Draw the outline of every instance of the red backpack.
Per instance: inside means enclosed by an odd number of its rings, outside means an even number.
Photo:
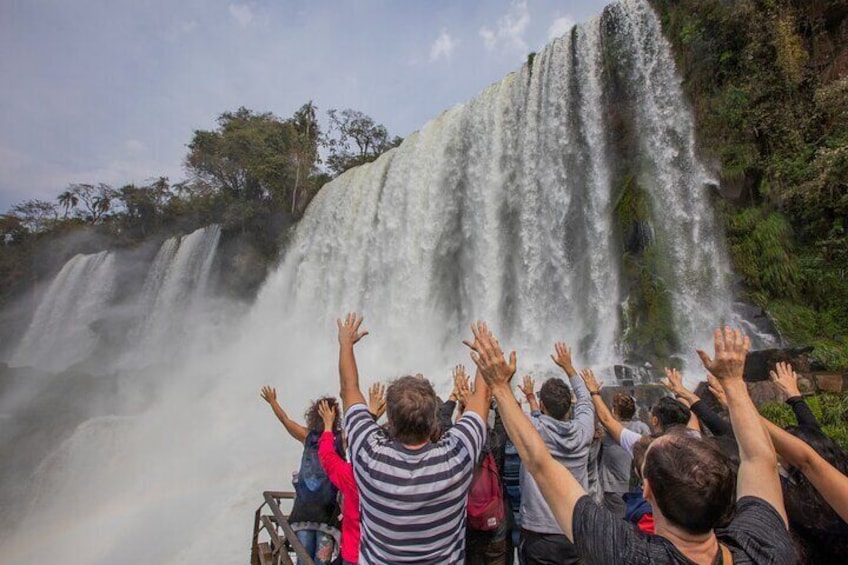
[[[483,460],[481,465],[476,468],[474,474],[468,499],[467,513],[468,517],[467,523],[469,528],[480,531],[490,531],[496,529],[505,519],[503,493],[497,468],[492,454],[488,453]]]

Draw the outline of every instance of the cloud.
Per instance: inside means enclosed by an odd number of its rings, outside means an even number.
[[[146,145],[141,141],[137,139],[128,139],[124,144],[124,148],[131,153],[140,153],[146,151],[147,149]]]
[[[254,17],[253,13],[249,5],[243,4],[230,4],[228,8],[230,14],[243,29],[252,23]]]
[[[188,21],[185,21],[181,23],[179,27],[181,32],[186,34],[191,33],[197,29],[199,24],[196,20],[192,20]],[[232,5],[231,8],[232,11]]]
[[[487,50],[492,51],[499,47],[503,49],[516,50],[524,52],[528,50],[528,46],[524,39],[524,35],[530,23],[530,15],[526,0],[513,1],[507,13],[499,19],[495,31],[486,26],[480,29],[479,34],[482,39]]]
[[[455,40],[453,40],[446,30],[443,28],[439,36],[432,45],[430,51],[430,61],[434,62],[442,58],[449,60],[451,59],[452,53],[457,43]]]
[[[548,41],[561,37],[570,31],[576,23],[574,19],[570,16],[566,15],[566,16],[555,19],[552,23],[548,30]]]

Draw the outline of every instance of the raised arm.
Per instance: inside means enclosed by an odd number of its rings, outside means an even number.
[[[282,408],[277,401],[275,388],[264,386],[261,390],[260,395],[271,407],[278,420],[282,423],[286,430],[293,438],[301,443],[304,443],[309,431],[306,427],[292,420]]]
[[[475,344],[469,344],[473,350],[471,355],[483,378],[488,383],[497,402],[499,411],[507,432],[518,452],[522,462],[534,478],[559,525],[567,537],[573,541],[574,537],[572,528],[574,508],[579,498],[586,494],[581,485],[566,468],[555,461],[550,454],[541,438],[515,400],[510,387],[510,381],[516,369],[516,353],[512,352],[508,363],[497,342],[491,334],[486,331],[475,335]]]
[[[378,383],[373,383],[369,389],[369,398],[368,402],[369,410],[374,416],[376,420],[379,420],[381,416],[385,413],[386,409],[385,385]]]
[[[472,412],[478,414],[481,418],[485,426],[488,418],[488,414],[491,402],[491,394],[488,386],[478,370],[475,376],[473,390],[465,394],[463,400],[465,408],[465,412]]]
[[[714,336],[714,358],[710,358],[704,351],[697,350],[706,370],[716,377],[725,393],[731,421],[739,448],[740,460],[737,482],[737,499],[747,496],[759,497],[774,506],[786,525],[787,521],[777,466],[777,458],[768,433],[760,421],[760,416],[748,392],[743,376],[745,360],[751,341],[739,331],[726,326],[724,332],[716,328]]]
[[[798,377],[790,364],[780,362],[776,364],[775,371],[770,371],[771,380],[779,387],[786,397],[786,402],[792,408],[799,426],[811,428],[821,433],[821,428],[818,421],[805,401],[798,386]]]
[[[531,412],[539,411],[539,406],[535,392],[535,382],[530,375],[524,375],[522,384],[517,386],[528,403]]]
[[[360,388],[358,371],[354,353],[354,345],[369,332],[360,329],[363,318],[355,313],[348,313],[344,321],[337,320],[339,345],[340,349],[339,356],[340,394],[344,410],[355,404],[365,404],[365,399]]]
[[[585,369],[580,374],[592,399],[599,421],[613,440],[617,443],[621,444],[621,438],[622,432],[625,428],[614,416],[605,403],[600,394],[600,387],[593,373],[590,369]]]
[[[595,413],[591,395],[583,379],[573,366],[571,350],[564,342],[556,342],[555,347],[556,355],[552,355],[553,360],[567,375],[576,399],[573,409],[573,421],[577,423],[584,436],[585,441],[590,442],[595,432]]]
[[[662,386],[674,394],[675,398],[686,406],[690,408],[690,418],[687,424],[687,428],[700,432],[701,430],[699,416],[691,409],[700,399],[684,385],[682,376],[678,370],[674,368],[665,367],[666,381],[661,381]]]
[[[769,434],[777,451],[784,460],[801,471],[843,520],[848,522],[848,478],[819,455],[813,448],[803,441],[782,429],[763,417],[762,422]]]

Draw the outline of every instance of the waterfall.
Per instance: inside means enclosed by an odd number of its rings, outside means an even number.
[[[604,14],[551,43],[524,66],[471,101],[448,110],[374,163],[349,171],[324,187],[308,208],[282,266],[262,291],[256,309],[283,308],[298,320],[318,320],[323,324],[348,308],[361,309],[400,350],[403,342],[434,348],[436,358],[442,343],[458,342],[472,318],[486,319],[507,344],[543,361],[557,338],[575,345],[583,360],[600,365],[620,361],[624,350],[621,304],[626,297],[622,273],[622,248],[616,237],[615,204],[623,161],[650,199],[650,229],[665,260],[653,275],[667,288],[673,313],[671,323],[680,343],[687,351],[710,335],[710,328],[731,315],[726,293],[729,270],[705,185],[710,178],[696,157],[693,124],[657,16],[643,0],[626,0],[609,6]],[[627,115],[638,141],[624,155],[615,146],[610,114]],[[412,321],[429,331],[423,339],[404,329]],[[624,96],[617,92],[612,76],[623,83]]]
[[[87,255],[78,254],[67,262],[49,285],[35,312],[31,323],[10,360],[12,366],[31,366],[53,371],[63,369],[84,360],[93,353],[98,343],[98,337],[91,326],[104,316],[114,292],[116,272],[114,254],[104,251],[99,253]]]
[[[141,320],[131,333],[133,345],[117,390],[129,397],[130,417],[93,412],[33,475],[47,498],[35,498],[25,522],[0,542],[0,554],[13,562],[38,562],[47,547],[70,562],[103,563],[129,559],[138,563],[233,562],[245,560],[253,517],[263,490],[287,490],[302,447],[287,436],[258,394],[261,385],[277,386],[281,404],[298,421],[309,400],[339,391],[334,319],[352,309],[363,312],[370,335],[356,348],[362,386],[420,370],[443,391],[452,365],[471,362],[460,341],[471,336],[467,325],[478,317],[489,322],[507,350],[518,349],[521,371],[548,370],[554,340],[572,344],[578,366],[608,366],[632,355],[634,318],[633,256],[661,291],[671,310],[667,322],[686,354],[709,339],[714,324],[730,317],[727,262],[705,184],[711,180],[696,156],[692,120],[655,14],[645,0],[622,0],[544,48],[524,65],[468,102],[449,109],[374,162],[348,171],[322,188],[296,228],[282,261],[270,274],[247,316],[227,318],[227,336],[209,341],[204,352],[186,346],[208,325],[194,297],[203,296],[220,231],[216,226],[164,242],[153,262],[139,297]],[[83,303],[108,303],[107,291],[99,298],[58,298],[60,288],[79,287],[76,296],[108,286],[111,254],[72,259],[52,284],[19,351],[30,362],[38,356],[35,346],[61,326],[85,327],[97,317],[77,310]],[[636,187],[646,200],[633,250],[623,236],[625,186]],[[145,368],[178,350],[182,362]],[[38,350],[58,349],[59,334]],[[87,284],[59,282],[82,277]],[[91,351],[85,343],[70,351]]]
[[[209,276],[220,236],[220,226],[212,225],[197,230],[185,236],[170,238],[162,244],[145,279],[139,302],[139,322],[130,334],[129,349],[125,362],[131,365],[142,365],[169,358],[189,340],[190,325],[194,322],[201,301],[206,294]]]

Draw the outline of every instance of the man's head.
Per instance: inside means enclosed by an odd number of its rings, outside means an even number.
[[[429,441],[437,425],[437,398],[433,387],[426,379],[416,376],[404,376],[391,383],[386,391],[387,417],[391,436],[402,443],[414,445]]]
[[[553,378],[546,381],[542,386],[539,393],[540,407],[545,414],[557,420],[563,420],[568,413],[572,403],[571,390],[565,382],[559,378]]]
[[[671,428],[675,426],[686,426],[690,418],[690,412],[689,408],[671,397],[663,397],[651,408],[650,422],[650,426],[653,432],[658,433],[664,433]]]
[[[669,523],[693,534],[708,533],[727,519],[734,503],[736,477],[728,459],[713,442],[692,436],[679,427],[652,441],[646,452],[642,470],[645,492],[645,496]]]
[[[613,410],[614,415],[621,420],[629,420],[634,417],[636,410],[636,406],[633,397],[623,392],[619,392],[614,395],[612,402]]]

